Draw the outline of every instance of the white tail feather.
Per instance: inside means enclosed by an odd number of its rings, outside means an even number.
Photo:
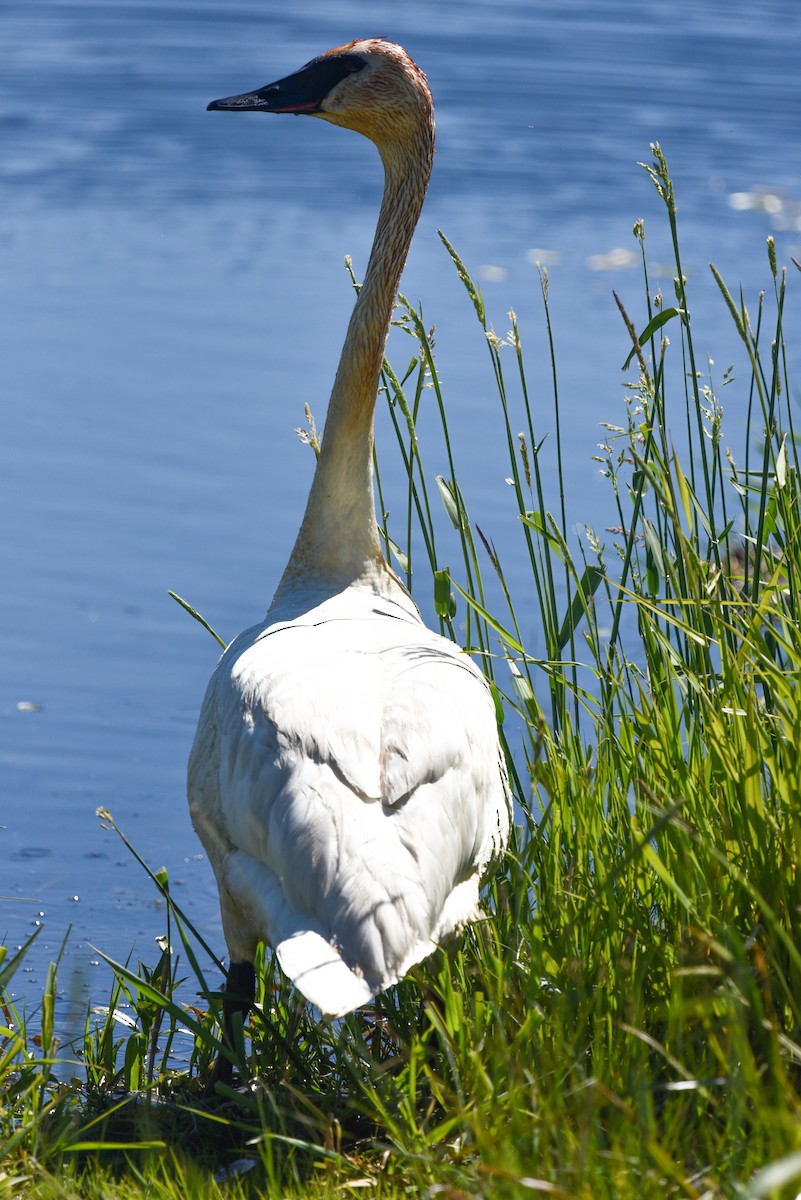
[[[347,966],[333,946],[317,933],[308,930],[279,942],[275,948],[280,966],[308,1000],[321,1010],[324,1016],[331,1018],[339,1017],[371,1001],[374,994],[365,979]]]

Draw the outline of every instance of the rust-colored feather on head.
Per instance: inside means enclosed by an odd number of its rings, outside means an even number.
[[[379,37],[352,41],[327,51],[322,57],[354,56],[363,60],[366,68],[343,79],[326,97],[316,115],[332,123],[355,130],[381,146],[391,140],[419,139],[421,124],[430,128],[433,145],[433,103],[426,76],[401,46]]]

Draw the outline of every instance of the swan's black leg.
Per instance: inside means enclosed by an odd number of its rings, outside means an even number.
[[[228,1049],[234,1052],[236,1043],[234,1037],[234,1018],[238,1013],[243,1023],[251,1008],[255,997],[255,973],[253,964],[248,961],[230,963],[223,992],[222,1007],[222,1018],[224,1041]],[[223,1054],[219,1054],[209,1078],[208,1091],[213,1093],[217,1082],[231,1083],[233,1067],[233,1062]]]

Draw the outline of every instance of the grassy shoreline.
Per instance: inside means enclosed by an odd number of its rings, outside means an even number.
[[[487,886],[486,919],[365,1011],[333,1026],[315,1023],[267,956],[260,975],[259,1003],[240,1050],[254,1083],[207,1099],[200,1084],[217,1047],[214,957],[170,898],[166,876],[150,876],[170,904],[161,959],[153,966],[115,966],[116,985],[105,1015],[88,1014],[82,1045],[68,1051],[54,1039],[55,966],[48,977],[35,1029],[9,1006],[9,986],[21,958],[0,957],[0,1196],[373,1196],[791,1197],[801,1181],[801,812],[801,633],[801,484],[784,332],[788,281],[769,240],[765,290],[750,313],[713,269],[739,341],[739,359],[716,386],[699,368],[669,172],[658,146],[646,168],[664,206],[675,254],[675,295],[652,294],[643,225],[633,231],[642,255],[643,302],[637,315],[622,310],[621,360],[629,355],[624,419],[604,425],[598,460],[616,500],[618,532],[565,527],[556,359],[553,364],[555,431],[545,424],[529,387],[515,314],[502,338],[490,326],[481,293],[444,237],[485,340],[496,385],[530,588],[515,599],[493,546],[470,518],[448,435],[447,407],[423,315],[401,297],[395,318],[411,339],[411,363],[398,374],[387,364],[383,382],[408,481],[405,515],[384,525],[388,551],[402,572],[434,573],[434,606],[444,628],[474,651],[496,692],[519,808],[508,864]],[[416,433],[418,413],[434,405],[439,413],[449,462],[449,477],[430,478]],[[748,413],[743,464],[727,452],[720,392],[725,386]],[[443,508],[462,556],[449,570],[438,554]],[[56,1083],[55,1064],[67,1055],[80,1064],[70,1083]],[[559,495],[548,495],[540,460],[553,454]],[[544,651],[534,656],[525,644],[534,609]],[[177,1036],[192,1048],[184,1071],[169,1058]],[[547,272],[540,273],[544,311],[552,353]],[[239,1161],[241,1174],[215,1183],[211,1172]],[[200,993],[197,1005],[184,1004],[187,985]]]

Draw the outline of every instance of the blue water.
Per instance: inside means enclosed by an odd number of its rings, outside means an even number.
[[[92,943],[113,956],[152,959],[164,917],[142,872],[94,814],[104,804],[153,866],[167,865],[175,894],[223,954],[214,883],[185,813],[184,770],[200,700],[216,655],[215,643],[166,596],[168,587],[187,597],[228,638],[261,616],[293,540],[314,463],[294,433],[307,401],[321,422],[352,298],[342,257],[364,270],[382,182],[374,149],[356,136],[311,120],[205,113],[209,99],[260,86],[343,40],[379,34],[401,41],[428,74],[437,103],[438,149],[434,178],[402,287],[437,327],[437,351],[456,432],[456,454],[472,514],[504,555],[514,581],[515,531],[485,347],[435,229],[442,228],[480,279],[498,332],[514,306],[526,337],[530,381],[543,432],[554,426],[534,258],[550,263],[571,522],[605,525],[612,502],[592,460],[601,421],[621,419],[625,336],[611,296],[613,286],[640,316],[640,278],[609,255],[635,249],[630,227],[643,216],[654,262],[670,262],[661,205],[638,163],[657,139],[668,154],[679,198],[682,241],[696,317],[695,339],[723,369],[738,353],[726,313],[707,271],[709,259],[750,298],[768,282],[763,238],[775,234],[780,260],[801,254],[799,161],[801,12],[794,0],[544,5],[523,0],[294,3],[291,14],[262,2],[7,0],[0,11],[0,376],[3,434],[0,450],[0,942],[15,948],[41,923],[45,927],[14,989],[35,1004],[46,964],[71,923],[67,976],[81,995],[103,991]],[[730,387],[725,402],[730,440],[737,444],[742,399]],[[436,445],[429,454],[430,474],[447,469]],[[385,472],[390,498],[397,470],[387,455]],[[396,334],[398,361],[410,352]]]

